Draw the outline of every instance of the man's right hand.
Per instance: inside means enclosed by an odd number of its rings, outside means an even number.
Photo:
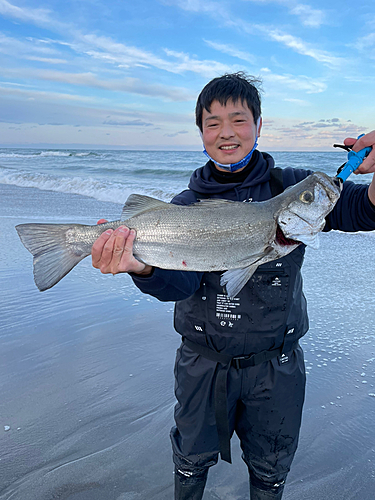
[[[115,230],[110,229],[104,232],[95,242],[92,248],[92,263],[93,267],[99,269],[104,274],[111,274],[126,273],[131,272],[142,275],[147,275],[151,273],[152,267],[137,260],[133,255],[133,243],[136,237],[136,232],[125,226],[121,226]],[[101,219],[98,224],[105,222],[107,220]]]

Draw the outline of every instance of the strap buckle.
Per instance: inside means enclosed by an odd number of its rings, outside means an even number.
[[[241,369],[241,360],[247,360],[251,358],[253,356],[251,355],[247,355],[245,356],[237,356],[232,358],[232,366],[234,366],[234,368],[238,370]]]

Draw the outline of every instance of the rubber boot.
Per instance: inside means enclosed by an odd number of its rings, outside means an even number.
[[[175,474],[175,487],[174,500],[201,500],[203,496],[205,485],[206,485],[207,477],[202,480],[196,480],[192,481],[192,479],[184,480],[177,474]]]
[[[277,492],[262,490],[250,484],[250,499],[253,500],[281,500],[283,493],[283,487],[279,488]]]

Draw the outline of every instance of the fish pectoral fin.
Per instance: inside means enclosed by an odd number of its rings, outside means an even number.
[[[256,263],[246,267],[229,270],[222,274],[220,281],[220,286],[225,286],[228,296],[232,298],[236,296],[243,288],[259,266],[260,264]]]
[[[255,254],[251,255],[251,259],[247,257],[241,260],[238,260],[237,263],[245,268],[251,265],[257,264],[259,267],[259,265],[264,263],[265,262],[260,262],[273,250],[271,246],[267,246],[263,251],[258,254]]]
[[[173,205],[169,203],[148,196],[136,194],[131,194],[126,201],[121,215],[121,220],[123,221],[140,214],[146,212],[150,210],[162,209],[173,208]]]
[[[244,267],[229,270],[222,274],[220,281],[220,286],[226,286],[226,290],[229,297],[235,297],[243,288],[259,266],[269,260],[268,256],[273,250],[272,246],[267,246],[261,253],[252,255],[249,264],[249,257],[238,262],[240,265],[243,261]]]

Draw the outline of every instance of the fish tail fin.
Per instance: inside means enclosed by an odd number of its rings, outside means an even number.
[[[85,249],[81,248],[77,245],[73,245],[68,242],[67,233],[80,225],[62,224],[21,224],[15,227],[21,240],[25,247],[34,257],[33,262],[34,280],[39,290],[43,291],[52,287],[62,279],[67,274],[84,258],[89,254]]]

